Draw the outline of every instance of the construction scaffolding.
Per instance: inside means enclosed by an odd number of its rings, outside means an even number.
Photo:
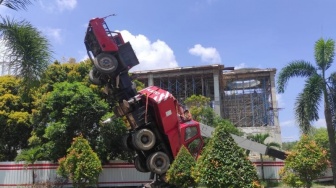
[[[274,80],[275,69],[240,69],[235,71],[231,71],[223,74],[223,84],[224,88],[223,97],[223,117],[230,120],[235,126],[240,127],[252,127],[273,126],[275,125],[274,118],[275,112],[274,103],[273,99],[276,97],[272,95],[272,88],[274,88],[274,82],[271,81]]]
[[[218,75],[222,73],[223,65],[218,65],[214,66],[190,67],[179,68],[173,69],[168,69],[153,71],[142,71],[134,72],[135,78],[145,84],[145,86],[154,85],[159,87],[172,93],[179,102],[183,103],[185,99],[193,95],[202,95],[208,97],[213,101],[218,101],[220,99],[216,99],[214,85],[214,74]]]
[[[187,98],[194,94],[209,97],[211,100],[211,106],[217,114],[226,119],[229,119],[236,127],[266,127],[279,126],[277,118],[278,118],[277,105],[274,86],[274,78],[276,69],[240,69],[232,71],[223,71],[224,65],[208,65],[210,66],[188,67],[159,70],[143,71],[133,72],[135,78],[142,82],[147,86],[154,85],[158,86],[170,92],[182,103]]]
[[[213,100],[214,99],[213,80],[213,76],[211,75],[180,75],[182,76],[170,77],[163,77],[154,79],[154,85],[159,86],[159,87],[168,91],[174,95],[178,100],[182,102],[187,98],[193,95],[201,95],[206,96],[212,99]]]

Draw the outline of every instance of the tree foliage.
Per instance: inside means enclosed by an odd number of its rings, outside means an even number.
[[[312,139],[305,135],[303,135],[297,144],[294,148],[288,155],[285,161],[285,165],[283,169],[281,169],[280,174],[281,179],[282,178],[283,182],[291,186],[298,187],[298,186],[311,187],[312,181],[319,177],[326,169],[328,165],[327,152],[318,146]]]
[[[139,91],[145,88],[145,84],[139,81],[140,80],[135,80],[132,82],[134,82],[136,86],[136,90]]]
[[[182,146],[179,151],[175,159],[167,172],[167,179],[169,183],[177,186],[183,188],[187,188],[191,186],[195,186],[195,182],[193,178],[191,173],[192,169],[196,165],[196,161],[190,153],[185,146]]]
[[[242,148],[241,148],[235,143],[233,139],[224,127],[217,127],[213,137],[205,148],[201,155],[197,161],[195,169],[193,171],[193,176],[196,182],[207,187],[217,188],[228,187],[260,187],[260,186],[256,170],[252,163],[248,159],[245,154]]]
[[[14,10],[23,10],[21,9],[26,10],[27,8],[27,6],[31,4],[31,1],[29,0],[0,0],[0,5],[1,5]]]
[[[41,86],[34,94],[34,130],[29,141],[33,143],[42,143],[47,153],[47,160],[55,160],[64,155],[66,150],[70,145],[72,138],[82,133],[85,138],[88,139],[92,147],[104,163],[115,158],[124,159],[128,159],[131,154],[121,150],[121,146],[118,139],[126,132],[126,128],[123,122],[118,119],[106,124],[102,124],[101,120],[109,118],[114,114],[109,112],[109,106],[106,100],[106,94],[103,93],[103,88],[90,83],[88,77],[88,73],[92,66],[91,61],[85,61],[78,63],[60,63],[56,61],[48,67],[41,78]]]
[[[57,173],[64,177],[68,177],[73,183],[73,187],[86,187],[94,185],[98,182],[99,175],[102,171],[102,166],[100,161],[96,153],[92,149],[89,144],[87,140],[81,136],[74,138],[70,148],[68,149],[66,157],[59,159],[59,166],[57,169]]]
[[[192,115],[193,119],[211,127],[225,127],[226,130],[230,133],[238,135],[242,135],[242,132],[236,127],[227,120],[223,119],[218,115],[215,113],[213,109],[209,106],[210,98],[200,95],[192,95],[192,96],[188,98],[183,102],[186,104],[190,111]]]
[[[36,146],[31,148],[22,150],[19,154],[15,159],[15,161],[24,161],[27,166],[33,164],[38,160],[42,158],[43,158],[44,152],[43,154],[43,149],[40,147]]]
[[[313,139],[319,147],[320,147],[328,152],[328,156],[330,157],[330,145],[329,143],[327,129],[323,127],[319,128],[314,128],[311,133],[310,135],[311,139]]]
[[[297,141],[292,141],[288,142],[282,142],[282,149],[285,151],[292,151],[294,147],[297,143]]]
[[[122,119],[118,118],[119,119],[113,119],[111,122],[107,123],[101,124],[99,129],[100,133],[97,139],[97,146],[96,151],[100,159],[103,163],[107,163],[110,160],[120,159],[123,160],[129,160],[129,162],[132,158],[133,160],[134,154],[133,152],[126,151],[121,143],[123,137],[127,132],[127,128]]]
[[[200,95],[193,95],[184,100],[185,105],[189,108],[189,110],[193,116],[193,120],[194,118],[196,121],[200,121],[203,119],[202,116],[203,112],[205,108],[209,107],[210,99],[210,98]]]
[[[13,76],[1,76],[0,79],[0,160],[14,160],[17,154],[18,150],[26,148],[28,145],[27,141],[30,135],[32,128],[30,121],[31,115],[31,111],[29,103],[24,102],[21,96],[23,92],[21,85],[22,85],[22,81]]]
[[[91,61],[87,60],[79,63],[70,63],[66,62],[61,64],[60,62],[56,61],[52,64],[48,66],[47,70],[42,74],[41,79],[41,83],[47,86],[44,86],[50,90],[51,88],[52,90],[52,85],[55,83],[63,82],[67,81],[68,82],[81,82],[86,85],[88,86],[90,85],[88,77],[89,70],[93,67]]]
[[[70,145],[72,138],[81,134],[88,139],[93,148],[96,146],[96,139],[99,134],[99,122],[101,118],[108,110],[108,105],[96,94],[88,87],[78,82],[71,83],[67,82],[63,82],[61,83],[57,83],[53,85],[54,89],[53,91],[49,93],[41,110],[40,115],[45,119],[40,123],[44,123],[39,127],[47,127],[45,130],[41,131],[46,142],[45,146],[49,159],[54,160],[54,161],[65,155],[66,150]]]

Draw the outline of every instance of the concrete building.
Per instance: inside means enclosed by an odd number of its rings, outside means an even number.
[[[147,86],[156,85],[170,92],[181,102],[192,95],[203,95],[211,99],[211,105],[216,113],[223,118],[228,119],[236,126],[243,130],[246,134],[269,133],[271,137],[265,142],[273,141],[281,144],[281,134],[278,117],[278,110],[276,97],[275,84],[274,80],[276,71],[274,68],[264,69],[248,68],[228,71],[224,69],[224,65],[217,64],[215,65],[188,67],[181,67],[168,69],[141,71],[132,72],[133,76]]]

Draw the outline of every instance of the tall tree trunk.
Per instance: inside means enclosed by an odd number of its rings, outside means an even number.
[[[336,151],[335,134],[335,130],[332,123],[332,119],[331,112],[328,100],[328,95],[325,89],[324,94],[324,114],[325,116],[327,129],[330,146],[331,163],[332,168],[333,180],[334,185],[336,188]]]

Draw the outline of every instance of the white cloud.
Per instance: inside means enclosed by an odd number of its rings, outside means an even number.
[[[193,48],[189,49],[189,53],[196,56],[200,56],[202,61],[210,64],[220,64],[221,62],[221,58],[216,48],[210,47],[206,48],[199,44],[195,44]]]
[[[77,0],[60,0],[48,1],[44,1],[40,0],[39,2],[42,9],[50,13],[57,12],[61,12],[65,10],[72,10],[76,8],[77,4]]]
[[[72,10],[76,7],[77,3],[77,0],[56,0],[56,3],[59,9],[59,10],[63,11],[64,10]]]
[[[120,31],[126,43],[128,40],[131,44],[136,54],[140,64],[132,68],[131,71],[148,70],[179,67],[175,57],[173,50],[163,41],[159,40],[152,42],[145,36],[140,34],[135,36],[126,30]]]
[[[246,64],[245,63],[241,63],[238,65],[234,66],[234,68],[235,70],[245,68],[246,66]]]
[[[56,42],[57,43],[61,44],[63,41],[63,39],[61,35],[62,31],[62,29],[58,28],[53,28],[47,27],[49,28],[43,28],[41,29],[44,34],[52,40]]]

